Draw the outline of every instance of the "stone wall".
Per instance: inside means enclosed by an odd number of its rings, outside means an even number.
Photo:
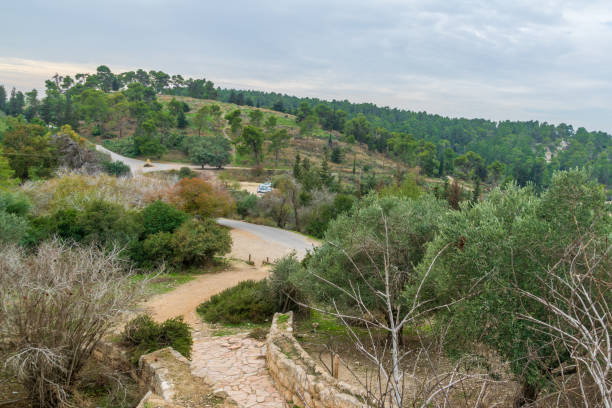
[[[293,315],[290,311],[288,314],[275,314],[267,340],[267,365],[278,389],[287,401],[301,407],[312,408],[363,408],[368,407],[366,395],[362,390],[334,378],[325,371],[310,357],[293,336]]]

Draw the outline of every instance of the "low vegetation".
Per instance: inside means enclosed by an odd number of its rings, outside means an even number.
[[[170,346],[187,358],[191,358],[191,349],[193,343],[190,326],[180,318],[169,319],[161,323],[156,323],[149,315],[142,315],[130,321],[127,325],[121,337],[122,344],[126,346],[130,352],[132,363],[137,364],[140,357],[145,354]]]

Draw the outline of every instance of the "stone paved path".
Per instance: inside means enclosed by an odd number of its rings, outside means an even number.
[[[287,404],[275,387],[265,365],[265,343],[247,337],[246,333],[231,336],[217,337],[194,336],[191,368],[194,375],[205,378],[208,383],[212,384],[214,390],[223,390],[242,407],[285,408]]]

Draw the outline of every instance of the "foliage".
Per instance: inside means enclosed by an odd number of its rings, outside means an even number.
[[[172,233],[188,218],[187,214],[166,203],[158,200],[146,206],[140,213],[143,221],[143,233],[146,235],[150,235],[162,232]]]
[[[302,271],[302,265],[298,260],[294,252],[276,261],[271,270],[268,279],[268,286],[269,294],[275,305],[275,312],[280,312],[284,313],[290,310],[298,311],[301,307],[298,303],[305,303],[306,299],[299,286],[290,278],[298,274]]]
[[[348,213],[341,215],[331,223],[325,234],[325,244],[315,250],[307,265],[308,271],[293,277],[294,282],[304,288],[310,299],[320,304],[331,305],[333,301],[342,310],[351,307],[352,301],[338,288],[350,288],[356,285],[356,290],[363,294],[365,303],[372,312],[386,313],[386,305],[370,291],[360,285],[368,284],[380,289],[381,282],[376,267],[383,265],[383,258],[388,257],[387,262],[394,267],[392,271],[392,288],[394,312],[402,313],[403,301],[401,294],[405,286],[416,280],[415,266],[419,264],[425,253],[426,244],[434,238],[439,227],[439,220],[444,211],[444,205],[434,198],[427,195],[415,200],[408,200],[395,197],[387,197],[379,198],[374,195],[370,195]],[[332,283],[338,287],[331,286],[324,281]],[[320,278],[313,278],[311,274]]]
[[[189,152],[190,159],[192,163],[201,165],[203,169],[205,165],[210,165],[217,168],[221,168],[231,162],[231,146],[229,140],[221,135],[211,137],[206,137],[201,140],[201,144],[195,144],[190,147]]]
[[[462,297],[476,284],[479,294],[441,313],[439,319],[440,324],[451,323],[450,334],[454,336],[456,347],[461,350],[470,350],[474,342],[481,342],[494,349],[509,363],[512,370],[521,380],[524,398],[532,398],[544,384],[548,375],[567,359],[567,355],[556,355],[546,335],[527,321],[518,319],[518,314],[525,314],[541,320],[546,319],[549,314],[543,306],[517,296],[517,290],[530,291],[538,297],[544,290],[540,282],[546,272],[546,266],[553,264],[563,257],[566,247],[585,234],[593,235],[595,240],[606,240],[612,228],[603,190],[589,179],[585,171],[557,172],[553,177],[551,186],[539,199],[530,189],[509,185],[502,189],[496,189],[488,195],[487,200],[470,205],[462,205],[461,212],[448,212],[439,224],[440,233],[428,249],[426,260],[422,265],[428,265],[441,248],[450,245],[440,258],[432,271],[431,297],[442,303]]]
[[[252,214],[255,210],[257,206],[258,199],[256,195],[241,190],[235,194],[236,206],[236,210],[237,214],[244,218]]]
[[[104,170],[107,174],[112,175],[117,177],[126,176],[131,176],[131,170],[129,166],[120,161],[106,161],[102,163]]]
[[[167,320],[160,324],[155,322],[149,315],[141,315],[130,321],[126,326],[122,336],[122,342],[130,348],[132,362],[136,364],[141,356],[166,347],[171,347],[180,353],[186,358],[190,358],[193,343],[190,326],[179,317]]]
[[[0,191],[0,243],[6,244],[11,243],[20,243],[26,235],[29,227],[29,223],[26,217],[31,209],[31,205],[26,196],[20,193],[14,193],[6,191]]]
[[[193,219],[185,222],[177,229],[173,235],[171,244],[174,250],[173,257],[173,262],[177,264],[197,266],[201,266],[212,261],[215,255],[222,255],[231,251],[231,237],[229,231],[225,228],[218,225],[214,220],[210,219],[197,220]]]
[[[59,210],[48,216],[41,217],[36,224],[42,231],[38,231],[36,235],[41,238],[55,236],[81,243],[101,245],[102,247],[123,246],[138,238],[142,229],[142,225],[136,213],[126,210],[123,206],[101,200],[96,200],[87,203],[82,211],[72,208]]]
[[[198,178],[181,179],[172,190],[170,200],[177,205],[177,207],[188,213],[202,217],[214,217],[223,216],[231,213],[235,205],[231,197],[224,191],[215,189],[212,184]]]
[[[4,148],[4,154],[8,159],[15,176],[23,180],[27,179],[48,177],[56,166],[56,158],[54,154],[55,149],[50,138],[46,134],[46,129],[42,126],[33,124],[29,124],[15,120],[9,121],[9,127],[6,131],[2,141]]]
[[[246,125],[242,131],[241,137],[238,140],[237,149],[242,153],[252,153],[256,164],[258,166],[262,158],[263,153],[263,149],[264,135],[260,128],[250,125]]]
[[[197,311],[205,321],[214,323],[233,324],[238,324],[247,322],[254,323],[263,323],[269,320],[272,316],[275,310],[275,301],[268,296],[268,290],[266,280],[258,281],[244,281],[233,287],[225,290],[214,296],[209,300],[198,306]]]

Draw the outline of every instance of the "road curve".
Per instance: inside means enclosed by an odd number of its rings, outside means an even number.
[[[220,218],[216,221],[222,225],[254,235],[261,240],[277,246],[281,246],[291,250],[295,250],[299,258],[303,257],[307,251],[321,244],[317,241],[292,231],[289,231],[278,228],[248,223],[243,221]]]

